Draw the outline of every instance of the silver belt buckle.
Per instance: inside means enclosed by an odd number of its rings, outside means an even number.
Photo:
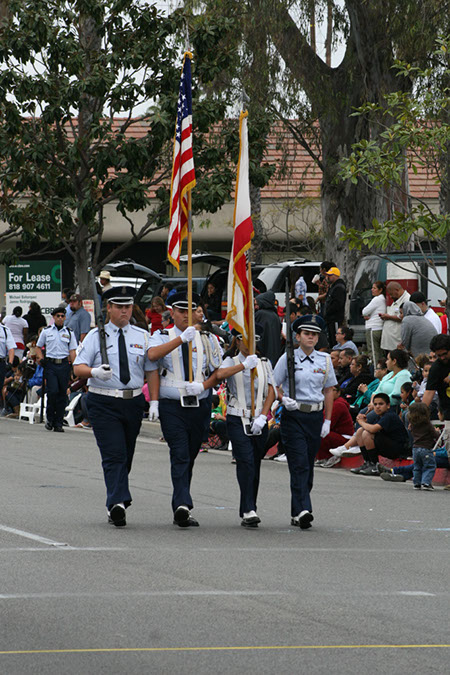
[[[131,390],[123,390],[123,399],[132,399],[133,397],[133,390],[129,389]]]

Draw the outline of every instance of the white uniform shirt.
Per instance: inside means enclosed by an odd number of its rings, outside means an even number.
[[[8,355],[9,349],[16,349],[16,343],[9,328],[5,326],[0,326],[0,359],[5,359]]]
[[[311,404],[320,403],[324,401],[323,389],[337,385],[336,377],[329,354],[314,350],[308,357],[299,346],[294,352],[295,374],[295,385],[296,387],[295,398],[298,402]],[[287,359],[286,354],[283,354],[278,361],[274,370],[274,378],[277,385],[282,387],[285,396],[290,396],[288,378]]]
[[[246,406],[249,410],[251,407],[251,369],[246,369],[238,374],[243,376],[244,390],[246,402]],[[237,399],[238,395],[235,376],[227,377],[227,390],[233,397]],[[276,387],[271,364],[269,360],[265,360],[265,365],[267,368],[268,384]],[[222,363],[221,368],[226,368],[236,366],[233,357],[226,357]],[[255,378],[255,400],[258,389],[259,381],[258,383],[258,378]],[[238,357],[241,364],[246,358],[239,352]]]
[[[125,338],[130,376],[130,380],[126,385],[120,380],[119,351],[118,343],[119,337],[119,329],[114,323],[110,322],[105,325],[106,341],[106,346],[109,364],[113,372],[112,378],[105,381],[94,378],[88,378],[88,386],[104,389],[138,389],[144,386],[144,372],[151,370],[151,363],[148,358],[149,336],[148,332],[141,328],[129,324],[122,329]],[[98,327],[88,333],[82,343],[79,344],[74,365],[85,364],[92,368],[102,365]]]
[[[73,332],[64,326],[59,330],[54,323],[53,325],[47,327],[42,331],[36,344],[41,348],[45,346],[45,356],[50,358],[61,359],[69,356],[69,351],[77,348],[77,341]]]
[[[149,370],[159,370],[162,379],[166,373],[170,373],[174,374],[174,369],[172,361],[172,352],[157,361],[150,362]],[[159,399],[180,400],[180,393],[179,389],[169,384],[161,383]],[[156,330],[150,338],[150,348],[164,344],[168,342],[172,339],[166,330]],[[215,335],[208,333],[208,338],[212,349],[215,349],[220,354],[220,358],[217,358],[217,363],[209,364],[209,368],[211,372],[222,364],[222,350]],[[197,364],[197,350],[193,342],[192,359],[193,373],[195,376]],[[204,374],[204,380],[210,376],[205,373],[208,366],[206,354],[204,350],[203,357],[202,370]],[[177,349],[181,366],[183,367],[182,347],[180,345]],[[205,390],[197,397],[200,400],[207,398],[209,394],[209,390]],[[174,326],[175,336],[179,337],[183,331]]]
[[[381,348],[389,351],[397,348],[397,346],[401,341],[401,322],[397,322],[392,320],[385,320],[383,323],[381,344]],[[406,290],[402,295],[389,306],[387,307],[386,312],[387,314],[399,317],[400,315],[400,308],[402,304],[410,299],[410,295]]]

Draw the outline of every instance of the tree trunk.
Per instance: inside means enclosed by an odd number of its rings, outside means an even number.
[[[262,243],[263,235],[263,231],[261,213],[261,190],[250,182],[250,192],[251,210],[254,233],[250,254],[251,261],[257,264],[262,264],[262,253],[263,247]]]

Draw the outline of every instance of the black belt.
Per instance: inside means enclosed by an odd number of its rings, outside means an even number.
[[[46,357],[46,360],[53,363],[57,364],[61,364],[64,363],[68,361],[68,357],[60,358],[56,358]]]

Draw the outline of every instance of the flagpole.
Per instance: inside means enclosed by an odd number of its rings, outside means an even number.
[[[192,279],[192,218],[191,195],[191,190],[189,190],[187,195],[188,199],[188,231],[187,236],[188,258],[187,268],[188,280],[188,325],[192,326],[192,302],[193,298]],[[192,350],[192,340],[189,343],[189,382],[193,382]]]
[[[248,338],[249,354],[255,354],[256,350],[255,343],[255,336],[253,315],[254,311],[254,307],[249,307],[249,315]],[[254,388],[256,372],[254,367],[251,371],[251,416],[254,417],[255,411],[255,393]],[[252,297],[253,286],[252,281],[251,263],[249,258],[248,261],[247,269],[248,291],[248,295],[249,301]]]

